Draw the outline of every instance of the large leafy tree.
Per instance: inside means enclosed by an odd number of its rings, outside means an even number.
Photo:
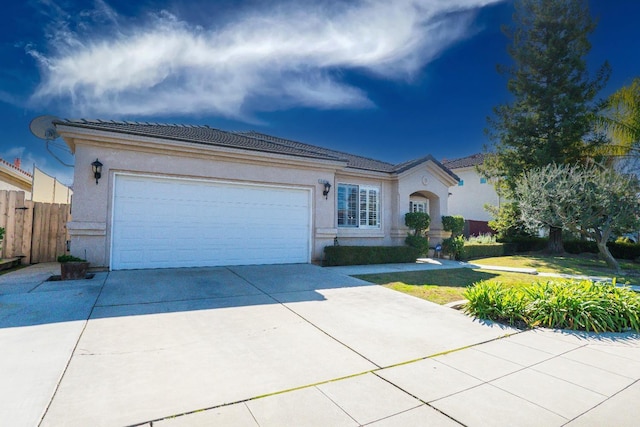
[[[640,225],[640,201],[638,197],[640,190],[637,177],[633,175],[623,175],[610,168],[604,168],[597,165],[561,165],[551,164],[541,168],[533,169],[525,173],[516,186],[515,194],[520,206],[522,218],[526,225],[534,229],[544,226],[563,228],[579,233],[596,241],[600,254],[610,268],[619,271],[619,265],[610,253],[606,244],[611,234],[637,230]]]
[[[513,96],[513,101],[494,108],[494,115],[488,119],[487,133],[492,143],[488,150],[481,172],[490,177],[500,177],[501,190],[506,197],[511,198],[517,182],[526,171],[552,163],[571,164],[582,161],[593,152],[592,148],[603,143],[603,139],[594,134],[592,121],[597,107],[594,99],[607,80],[610,70],[606,62],[593,77],[588,72],[585,58],[591,47],[588,36],[595,30],[586,0],[519,0],[516,4],[513,26],[505,28],[504,32],[511,41],[508,51],[513,60],[512,66],[499,66],[498,70],[509,77],[508,88]],[[563,252],[561,229],[554,226],[550,230],[549,251],[554,253]]]

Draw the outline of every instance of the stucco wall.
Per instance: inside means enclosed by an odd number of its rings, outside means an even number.
[[[449,233],[443,231],[442,226],[441,216],[448,215],[449,209],[448,199],[449,189],[449,184],[452,178],[444,176],[444,172],[432,163],[428,163],[411,170],[405,174],[400,176],[398,183],[397,197],[398,203],[396,211],[397,215],[396,223],[398,228],[393,233],[403,240],[409,230],[404,226],[404,216],[409,210],[409,203],[411,195],[416,192],[429,198],[429,213],[431,220],[429,231],[430,244],[433,245],[441,242],[443,238],[448,237]]]
[[[465,168],[455,169],[454,171],[464,182],[463,186],[454,186],[449,190],[452,194],[449,198],[449,211],[451,215],[462,215],[466,220],[487,221],[494,219],[484,208],[485,204],[499,206],[499,198],[491,182],[481,183],[481,176],[473,167]]]
[[[334,198],[330,197],[327,201],[322,194],[323,187],[318,180],[334,181],[334,172],[329,168],[304,169],[280,164],[271,165],[247,161],[234,161],[219,158],[214,155],[195,157],[189,157],[111,148],[103,148],[92,145],[84,145],[78,140],[76,147],[76,157],[74,179],[73,222],[69,224],[72,254],[85,257],[95,266],[108,267],[111,232],[111,222],[114,176],[116,172],[136,173],[161,176],[201,178],[234,182],[241,182],[295,186],[311,189],[313,197],[312,208],[314,212],[311,233],[313,241],[312,259],[319,259],[322,249],[329,241],[332,245],[335,234],[335,228],[333,220],[335,207]],[[96,185],[90,165],[97,157],[103,165],[102,177]],[[179,215],[179,206],[175,212]]]
[[[447,197],[452,178],[431,161],[398,175],[346,169],[344,162],[309,159],[297,159],[258,152],[250,153],[182,143],[131,138],[119,140],[117,136],[76,135],[63,135],[75,151],[73,220],[68,226],[71,237],[71,254],[87,258],[96,267],[109,267],[111,242],[114,181],[116,173],[128,173],[167,177],[206,179],[221,181],[292,186],[311,190],[312,198],[311,245],[311,261],[322,260],[324,247],[333,244],[337,236],[341,245],[402,245],[408,231],[404,224],[404,214],[408,212],[411,193],[422,192],[428,196],[432,216],[431,237],[437,241],[442,235],[440,216],[447,213]],[[336,210],[338,182],[380,187],[381,229],[338,228]],[[90,164],[98,158],[103,165],[102,177],[96,185]],[[328,199],[322,195],[325,180],[332,184]],[[175,212],[179,216],[179,206]]]

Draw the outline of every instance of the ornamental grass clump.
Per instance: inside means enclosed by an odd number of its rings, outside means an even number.
[[[465,312],[479,318],[504,322],[513,325],[524,325],[530,327],[540,327],[580,330],[598,332],[620,332],[632,330],[640,333],[640,295],[630,289],[617,287],[613,284],[587,281],[579,281],[557,280],[559,281],[538,282],[525,286],[507,288],[498,283],[478,283],[466,290],[465,297],[470,301],[465,307]]]

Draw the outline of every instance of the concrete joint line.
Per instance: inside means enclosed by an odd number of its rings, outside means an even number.
[[[463,426],[466,426],[462,422],[454,418],[448,414],[433,406],[428,402],[409,392],[396,384],[377,374],[377,371],[383,370],[381,369],[372,372],[372,374],[391,385],[397,389],[408,395],[412,397],[423,404],[433,409],[455,422]],[[481,384],[468,388],[471,389],[480,386]],[[450,396],[459,393],[459,392],[448,395]],[[400,365],[404,365],[408,363],[403,363]],[[449,397],[445,396],[443,397]]]
[[[70,354],[66,364],[62,373],[59,378],[50,400],[47,406],[43,412],[38,423],[38,426],[41,426],[50,408],[52,403],[56,396],[59,389],[61,383],[64,378],[69,367],[71,361],[78,348],[79,343],[84,333],[98,301],[103,291],[106,282],[108,278],[110,273],[107,273],[94,302],[81,330],[80,334],[79,334],[73,349]]]
[[[351,351],[364,359],[378,368],[382,367],[359,352],[344,343],[321,328],[275,298],[272,295],[265,292],[247,279],[239,274],[227,268],[229,271],[237,276],[266,296],[287,310],[330,338]]]
[[[609,400],[636,384],[640,383],[640,380],[635,380],[630,384],[620,390],[609,397],[608,397],[601,402],[585,411],[573,418],[567,421],[564,425],[568,424],[579,418],[589,412],[600,406]]]

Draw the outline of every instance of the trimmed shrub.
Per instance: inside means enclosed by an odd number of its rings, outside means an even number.
[[[408,234],[405,240],[405,244],[418,250],[421,256],[427,254],[429,249],[429,241],[427,237],[422,236],[418,235],[414,235]]]
[[[617,259],[635,260],[640,256],[640,244],[621,241],[617,241],[615,242],[608,242],[607,245],[612,256]],[[567,241],[563,243],[566,252],[574,254],[587,253],[599,253],[596,242],[592,241],[572,240],[574,241]]]
[[[444,231],[450,231],[454,237],[462,233],[464,228],[464,217],[457,215],[455,216],[442,216],[442,222]]]
[[[614,258],[619,259],[634,260],[640,257],[640,244],[619,242],[608,242],[607,246],[608,246],[610,252]]]
[[[64,254],[57,257],[57,261],[60,263],[77,262],[87,262],[84,259],[67,254]]]
[[[489,257],[502,256],[507,254],[508,244],[498,243],[487,244],[483,244],[465,243],[462,253],[462,259],[466,260],[476,258]]]
[[[544,250],[547,246],[548,240],[547,238],[534,237],[526,236],[517,236],[515,237],[505,238],[501,239],[497,239],[498,242],[503,243],[511,243],[514,245],[512,247],[515,252],[531,252]]]
[[[443,252],[451,255],[454,259],[458,260],[462,259],[464,246],[465,242],[463,236],[452,236],[454,237],[447,238],[442,241]]]
[[[414,235],[421,235],[424,231],[428,229],[430,224],[430,218],[429,214],[422,212],[410,212],[405,214],[405,225],[410,229],[414,230]]]
[[[466,313],[480,318],[533,327],[540,326],[550,328],[581,330],[599,332],[622,332],[630,330],[640,332],[640,295],[630,289],[617,287],[613,284],[582,281],[557,280],[559,281],[537,282],[526,286],[506,288],[500,284],[480,282],[467,289],[464,295],[469,300],[464,309]]]
[[[413,263],[420,255],[418,249],[407,246],[326,246],[324,249],[324,256],[323,266],[355,265],[380,264],[389,263]]]

